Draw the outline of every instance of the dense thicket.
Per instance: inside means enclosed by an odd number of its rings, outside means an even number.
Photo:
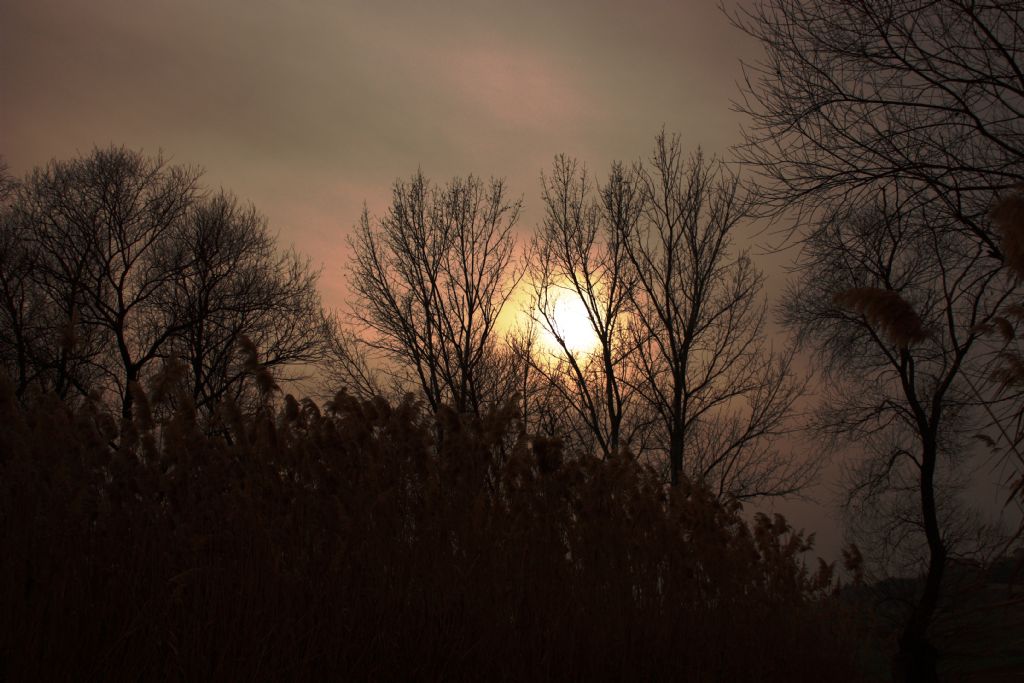
[[[629,461],[564,460],[557,441],[525,439],[511,410],[497,408],[470,419],[443,410],[444,443],[434,442],[433,419],[415,402],[358,401],[342,391],[323,408],[285,396],[277,413],[265,408],[249,419],[227,404],[218,412],[230,440],[204,434],[182,396],[175,412],[153,423],[165,386],[136,393],[137,418],[122,426],[118,447],[110,447],[116,418],[92,403],[74,408],[52,396],[24,408],[4,380],[0,410],[0,556],[0,646],[7,680],[458,680],[844,680],[852,678],[850,632],[830,598],[829,570],[810,575],[799,558],[809,543],[779,518],[758,517],[753,526],[702,489],[681,485],[667,493],[657,476]]]

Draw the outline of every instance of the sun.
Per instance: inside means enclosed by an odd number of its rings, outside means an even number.
[[[559,336],[566,347],[572,353],[587,353],[596,350],[599,344],[599,339],[593,328],[587,308],[579,298],[568,292],[563,292],[554,297],[549,308],[549,319],[552,329],[544,331],[545,340],[553,352],[561,352],[561,345],[558,340]]]

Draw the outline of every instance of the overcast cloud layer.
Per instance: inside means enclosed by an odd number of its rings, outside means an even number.
[[[506,177],[514,194],[524,197],[523,230],[529,230],[538,216],[538,176],[558,152],[578,157],[601,175],[613,159],[631,160],[647,153],[659,128],[681,132],[687,145],[722,153],[738,139],[739,119],[730,111],[742,53],[755,54],[754,48],[709,1],[577,2],[365,2],[237,0],[167,2],[102,0],[4,0],[0,5],[0,152],[17,176],[52,158],[64,159],[112,143],[167,155],[177,162],[203,166],[208,185],[228,187],[266,213],[281,237],[323,264],[326,303],[340,306],[344,288],[341,276],[345,234],[357,219],[364,199],[373,213],[384,211],[392,182],[421,168],[435,180],[471,173]]]

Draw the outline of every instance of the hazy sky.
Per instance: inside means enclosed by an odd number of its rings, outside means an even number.
[[[16,176],[53,158],[65,159],[112,143],[164,154],[176,163],[202,165],[207,186],[229,188],[265,213],[284,244],[293,244],[324,268],[322,290],[327,306],[343,306],[345,239],[366,201],[372,213],[384,212],[393,181],[420,168],[435,181],[469,173],[506,177],[513,194],[525,199],[520,232],[527,235],[540,215],[538,177],[558,152],[575,156],[602,175],[614,159],[631,161],[647,154],[660,127],[682,134],[685,146],[723,154],[739,139],[740,117],[729,110],[741,73],[739,59],[757,57],[759,47],[731,26],[712,0],[453,2],[233,1],[0,0],[0,152]],[[835,557],[839,534],[822,507],[787,505],[795,524],[819,531],[820,551]],[[784,276],[770,266],[775,286]]]
[[[577,157],[601,175],[613,159],[633,160],[647,153],[660,127],[682,134],[686,145],[724,154],[738,138],[740,118],[730,111],[741,56],[757,55],[757,46],[730,25],[713,0],[453,2],[239,1],[0,0],[0,151],[16,176],[53,158],[65,159],[114,142],[206,168],[206,184],[229,188],[265,213],[282,238],[324,265],[323,291],[328,305],[341,305],[344,235],[357,220],[364,199],[375,214],[384,212],[393,180],[421,169],[435,181],[470,173],[505,177],[514,195],[524,197],[523,232],[529,231],[539,215],[539,174],[558,152]]]

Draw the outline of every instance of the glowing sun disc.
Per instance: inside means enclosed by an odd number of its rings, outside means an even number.
[[[570,352],[579,353],[590,352],[597,348],[599,340],[593,328],[586,306],[575,296],[567,293],[560,296],[554,301],[549,316],[554,329],[546,334],[550,335],[549,343],[554,350],[561,350],[557,337],[561,338],[565,346]]]

